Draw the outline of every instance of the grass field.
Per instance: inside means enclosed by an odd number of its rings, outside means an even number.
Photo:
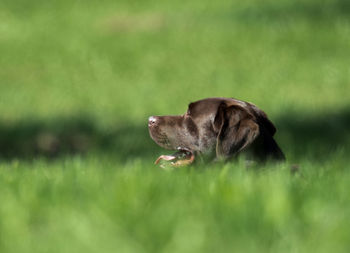
[[[350,3],[344,0],[300,0],[234,1],[216,0],[166,1],[144,0],[135,1],[1,0],[0,5],[0,252],[51,252],[328,252],[350,252],[350,12]],[[278,128],[276,138],[288,158],[287,164],[277,165],[269,164],[257,169],[246,169],[242,161],[221,164],[199,165],[167,172],[154,166],[153,161],[161,154],[168,153],[155,144],[148,135],[147,120],[149,115],[182,114],[190,101],[211,96],[234,97],[255,103],[267,113]],[[298,164],[301,172],[291,176],[290,164]]]

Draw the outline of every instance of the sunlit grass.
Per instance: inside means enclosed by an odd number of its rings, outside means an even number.
[[[215,249],[222,251],[226,251],[293,252],[296,248],[300,253],[314,250],[326,252],[336,246],[340,253],[347,250],[348,216],[349,210],[348,169],[338,157],[333,158],[323,166],[316,167],[305,160],[297,174],[291,175],[289,165],[278,166],[268,165],[259,169],[246,169],[244,165],[239,163],[231,163],[223,166],[198,166],[166,172],[139,160],[130,161],[123,165],[96,157],[84,158],[77,157],[63,159],[49,164],[44,160],[38,160],[31,163],[15,162],[1,165],[1,205],[0,209],[2,238],[2,249],[11,252],[25,251],[42,252],[52,251],[63,252],[70,250],[93,252],[99,251],[106,252],[122,249],[126,252],[152,252],[160,250],[171,251],[210,252]]]

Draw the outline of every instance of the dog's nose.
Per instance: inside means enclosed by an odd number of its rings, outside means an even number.
[[[149,116],[148,123],[149,127],[150,126],[155,124],[157,120],[156,121],[156,117],[152,116],[150,118]]]

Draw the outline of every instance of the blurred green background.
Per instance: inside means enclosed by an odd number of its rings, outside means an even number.
[[[350,2],[343,0],[287,0],[209,1],[205,0],[175,1],[134,1],[0,0],[0,252],[188,252],[331,252],[349,252],[350,191],[348,187],[350,162]],[[183,114],[189,102],[212,96],[233,97],[255,103],[267,113],[278,129],[276,138],[289,160],[285,165],[266,165],[256,171],[247,171],[243,163],[201,165],[166,173],[152,165],[155,158],[165,152],[148,137],[147,118],[152,115]],[[288,169],[293,162],[300,165],[300,173],[291,177]]]

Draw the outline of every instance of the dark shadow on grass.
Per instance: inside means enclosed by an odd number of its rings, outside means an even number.
[[[283,149],[293,157],[289,157],[298,160],[306,158],[314,161],[318,161],[322,162],[328,159],[329,156],[341,150],[350,151],[350,109],[344,109],[332,112],[326,112],[319,114],[292,113],[286,113],[277,118],[275,122],[278,129],[277,136],[278,141]]]
[[[62,156],[78,154],[107,154],[122,162],[135,158],[154,160],[161,152],[168,153],[156,145],[148,135],[147,122],[141,125],[129,124],[118,125],[111,129],[101,129],[88,117],[74,117],[72,118],[58,118],[49,122],[25,121],[15,124],[8,124],[0,121],[0,159],[4,160],[21,159],[31,159],[39,157],[45,157],[54,159]],[[276,137],[280,145],[290,159],[297,160],[306,158],[315,161],[323,161],[340,149],[350,150],[350,108],[338,111],[319,114],[285,113],[274,120],[278,130]]]
[[[236,17],[243,21],[274,21],[304,19],[311,21],[322,22],[327,22],[336,20],[337,17],[350,18],[350,1],[346,0],[320,1],[294,1],[277,3],[268,3],[264,2],[258,3],[248,8],[245,8],[234,13]]]
[[[157,147],[148,136],[147,122],[143,125],[138,125],[128,124],[115,126],[113,129],[102,130],[95,124],[93,120],[86,117],[74,117],[72,118],[58,118],[49,122],[29,121],[21,122],[13,125],[0,122],[0,159],[6,160],[19,159],[32,159],[38,157],[45,157],[53,159],[68,155],[96,153],[102,153],[110,155],[121,161],[124,161],[133,157],[147,158],[154,154]]]

